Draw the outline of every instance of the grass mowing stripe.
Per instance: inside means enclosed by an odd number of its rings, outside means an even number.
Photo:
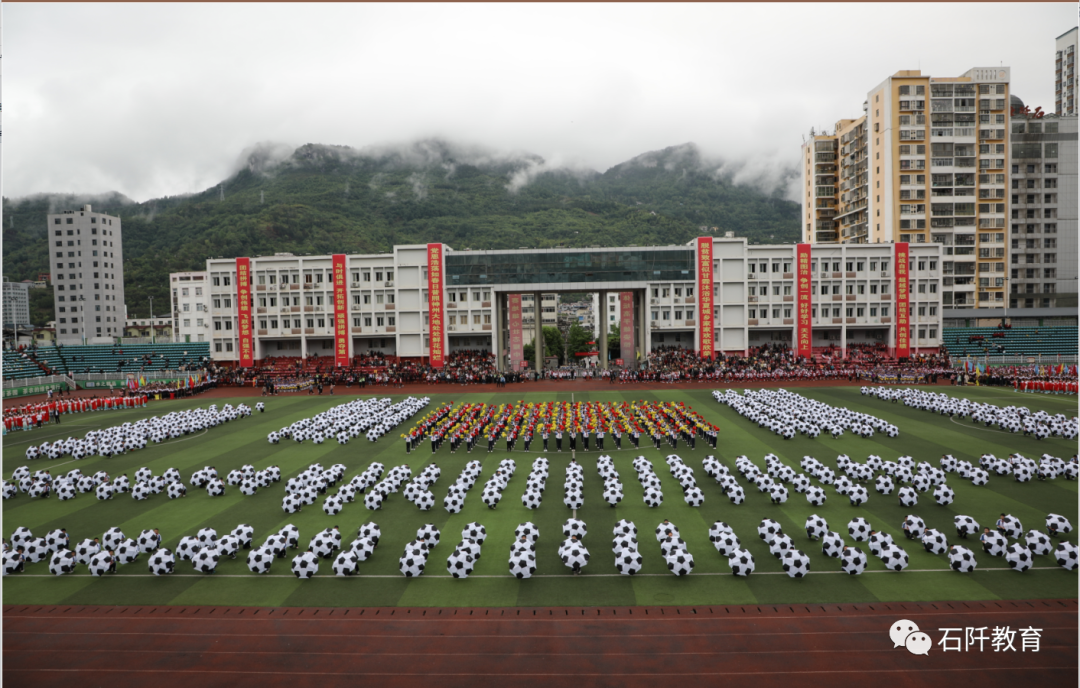
[[[562,484],[570,453],[547,452],[551,465],[542,507],[531,512],[519,502],[534,457],[544,455],[538,439],[529,453],[513,452],[518,467],[497,510],[489,510],[480,500],[481,486],[507,452],[439,453],[434,456],[443,473],[432,489],[437,505],[431,512],[421,512],[397,494],[388,498],[380,512],[369,512],[361,502],[347,504],[339,516],[327,517],[317,503],[292,516],[280,511],[281,483],[244,499],[232,488],[213,505],[204,491],[192,489],[184,500],[170,501],[162,494],[141,503],[124,496],[102,504],[85,494],[70,502],[27,500],[24,495],[4,502],[4,535],[23,524],[37,530],[64,524],[76,541],[120,524],[133,530],[168,522],[164,535],[169,544],[205,525],[224,533],[241,521],[255,526],[257,543],[287,522],[300,527],[302,546],[318,530],[338,524],[347,545],[361,523],[373,519],[383,528],[383,539],[371,560],[362,563],[360,585],[337,584],[331,575],[301,582],[286,574],[251,586],[244,559],[222,561],[215,576],[183,573],[172,579],[120,574],[107,578],[29,578],[47,570],[47,563],[30,565],[26,575],[5,577],[4,603],[140,604],[300,604],[320,606],[620,605],[670,603],[872,602],[881,599],[942,599],[941,589],[960,599],[1074,597],[1076,574],[1041,566],[1020,577],[981,568],[968,577],[941,568],[945,559],[904,540],[898,524],[910,512],[949,535],[953,515],[964,512],[989,525],[1001,510],[1013,512],[1027,527],[1040,526],[1047,511],[1069,515],[1077,511],[1076,483],[1062,480],[1023,484],[993,475],[986,488],[949,476],[957,500],[949,507],[938,507],[926,493],[912,510],[871,490],[869,502],[856,510],[830,489],[826,505],[814,509],[797,492],[780,508],[734,472],[734,456],[746,454],[761,467],[763,454],[772,451],[794,468],[806,453],[835,468],[835,455],[842,452],[861,462],[871,452],[891,461],[903,453],[935,463],[944,452],[973,461],[988,446],[999,455],[1015,451],[1037,456],[1045,451],[1067,456],[1059,445],[965,430],[931,413],[867,399],[855,388],[804,388],[799,392],[834,404],[868,411],[898,424],[902,435],[894,440],[883,437],[783,441],[713,401],[709,390],[666,386],[651,392],[572,392],[565,393],[524,395],[529,402],[578,399],[682,401],[722,428],[718,451],[701,444],[692,452],[681,441],[677,453],[693,469],[706,498],[700,509],[688,507],[664,460],[670,448],[610,452],[624,486],[624,500],[614,510],[603,501],[595,451],[577,454],[584,469],[585,504],[578,514],[590,529],[585,541],[592,557],[584,575],[572,577],[556,555],[562,524],[572,514],[562,502]],[[348,479],[377,459],[389,467],[408,462],[415,472],[433,457],[424,449],[407,456],[397,432],[376,442],[269,445],[266,433],[346,400],[338,397],[266,398],[267,412],[212,429],[206,436],[173,446],[157,445],[116,458],[85,460],[78,465],[120,473],[145,465],[157,472],[176,465],[188,480],[190,469],[214,464],[222,476],[246,462],[259,468],[277,464],[287,479],[312,462],[345,464]],[[829,576],[839,563],[820,554],[820,547],[798,540],[805,517],[814,511],[843,533],[851,516],[862,513],[909,551],[913,576]],[[811,576],[802,581],[788,579],[755,532],[761,517],[775,517],[811,558]],[[729,576],[726,562],[707,541],[708,523],[726,520],[757,559],[758,572],[744,580]],[[515,525],[528,519],[540,526],[539,577],[522,582],[507,575],[507,555]],[[486,525],[489,536],[470,582],[451,579],[444,565],[465,523],[475,520]],[[696,560],[695,574],[680,580],[666,571],[652,529],[666,516],[679,528]],[[637,523],[645,576],[623,577],[615,573],[610,545],[612,524],[623,516]],[[432,553],[425,576],[408,581],[397,571],[402,546],[428,521],[440,525],[443,543]],[[440,502],[466,461],[480,458],[484,471],[459,514],[447,515]],[[735,507],[701,469],[701,458],[714,453],[747,489],[747,503]],[[661,508],[647,509],[631,462],[639,453],[651,459],[666,497]],[[511,403],[523,397],[520,391],[473,395],[451,387],[432,388],[432,401]],[[19,465],[48,466],[46,460],[28,464],[19,448],[4,446],[4,473]],[[141,412],[99,414],[106,426]],[[873,556],[868,572],[887,573]],[[195,398],[190,406],[208,405]]]

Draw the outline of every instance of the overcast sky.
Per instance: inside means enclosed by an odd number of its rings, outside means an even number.
[[[973,66],[1011,65],[1014,93],[1052,112],[1054,38],[1076,24],[1075,3],[1048,4],[693,4],[389,5],[189,4],[3,4],[3,196],[14,197],[40,192],[120,192],[136,200],[203,190],[229,175],[243,150],[259,142],[343,144],[358,147],[436,136],[506,151],[529,151],[557,163],[604,169],[643,152],[693,140],[709,155],[748,160],[761,169],[797,163],[803,133],[859,114],[867,92],[896,70],[919,68],[934,76],[957,76]]]

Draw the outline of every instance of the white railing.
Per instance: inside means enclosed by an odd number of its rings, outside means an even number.
[[[44,385],[61,382],[71,383],[70,379],[62,375],[54,375],[52,376],[41,376],[29,378],[5,379],[3,382],[3,389]]]
[[[137,378],[144,377],[148,380],[165,379],[171,379],[199,374],[203,371],[185,371],[153,370],[155,371],[129,372]],[[71,376],[76,380],[85,381],[126,380],[129,374],[128,372],[110,372],[106,373],[76,373]]]
[[[988,363],[992,365],[1009,365],[1014,366],[1037,365],[1078,364],[1078,357],[1075,353],[1071,355],[1053,354],[1022,355],[1010,354],[990,355],[980,356],[969,356],[954,358],[952,362],[954,368],[959,368],[969,361],[973,363]]]

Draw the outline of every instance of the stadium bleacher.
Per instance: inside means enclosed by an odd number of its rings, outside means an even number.
[[[115,345],[97,345],[54,347],[40,347],[33,351],[33,355],[57,374],[76,373],[96,373],[139,372],[161,370],[175,370],[185,366],[191,369],[204,368],[204,360],[210,355],[209,342],[196,343],[174,343]],[[3,361],[3,379],[18,379],[48,374],[24,352],[5,351]]]
[[[203,368],[203,360],[209,357],[209,343],[176,343],[109,345],[64,347],[61,351],[68,373],[133,372],[161,370],[174,370],[184,366]]]
[[[968,356],[999,355],[1049,356],[1062,355],[1077,355],[1078,349],[1077,338],[1079,329],[1075,326],[1061,326],[1059,327],[1014,327],[1010,329],[1002,329],[991,327],[943,328],[942,342],[952,358]]]
[[[3,353],[3,379],[7,380],[24,379],[47,375],[38,364],[27,355],[20,352],[5,350]]]

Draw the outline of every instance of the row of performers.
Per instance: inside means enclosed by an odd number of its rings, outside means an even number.
[[[444,443],[449,444],[452,452],[464,445],[469,451],[486,439],[489,451],[493,451],[498,438],[505,439],[507,450],[513,450],[520,439],[528,452],[534,439],[543,439],[545,452],[550,449],[549,441],[554,439],[556,451],[562,451],[564,436],[571,450],[577,450],[580,437],[582,451],[590,451],[591,445],[601,452],[608,434],[618,450],[625,435],[636,448],[642,436],[652,439],[657,450],[664,441],[677,448],[680,438],[693,448],[698,437],[716,447],[717,429],[683,404],[671,402],[628,402],[613,404],[599,402],[519,403],[512,405],[463,404],[453,409],[447,404],[428,414],[408,433],[402,435],[409,453],[427,439],[431,444],[432,452],[438,451]]]
[[[1078,390],[1078,382],[1074,379],[1072,380],[1060,378],[1044,379],[1020,379],[1018,378],[1014,380],[1014,389],[1024,392],[1035,392],[1059,394],[1077,394]]]
[[[14,430],[29,429],[35,426],[39,427],[51,419],[56,423],[60,423],[59,416],[66,414],[110,410],[141,408],[147,404],[147,398],[143,393],[129,397],[79,398],[50,401],[25,405],[5,410],[4,417],[5,431],[10,432]]]

